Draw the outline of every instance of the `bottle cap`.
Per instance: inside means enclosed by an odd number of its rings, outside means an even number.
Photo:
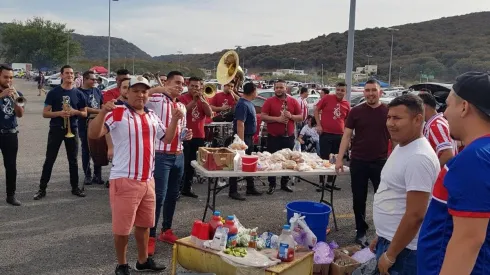
[[[290,225],[286,224],[288,225],[284,225],[283,228],[283,229],[290,230]]]
[[[220,216],[221,214],[221,212],[219,211],[215,211],[214,214],[216,216]]]
[[[225,220],[234,220],[234,216],[227,216],[227,219]]]

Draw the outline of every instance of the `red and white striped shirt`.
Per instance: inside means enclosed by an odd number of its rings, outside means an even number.
[[[306,99],[299,97],[298,100],[299,105],[300,103],[300,108],[303,119],[303,121],[305,121],[308,115],[308,105]]]
[[[458,150],[456,142],[451,138],[449,129],[449,125],[446,119],[444,118],[442,113],[438,113],[429,119],[424,126],[423,132],[424,136],[428,139],[432,147],[438,156],[439,157],[441,152],[447,149],[451,149],[456,156]]]
[[[160,140],[156,140],[156,144],[155,150],[162,152],[170,152],[175,153],[183,150],[183,145],[180,136],[182,129],[186,127],[186,108],[184,104],[180,102],[174,102],[168,95],[164,94],[152,94],[146,106],[148,108],[154,111],[163,123],[165,130],[169,126],[171,121],[172,115],[172,110],[175,108],[180,108],[184,113],[183,118],[179,121],[174,138],[173,138],[171,143],[166,143]]]
[[[166,129],[162,122],[154,112],[145,108],[145,113],[141,114],[136,113],[132,108],[127,105],[121,121],[114,121],[112,112],[108,113],[105,118],[105,124],[111,135],[114,148],[114,154],[110,176],[110,179],[127,178],[142,181],[146,181],[153,178],[155,150],[155,140],[163,139]]]

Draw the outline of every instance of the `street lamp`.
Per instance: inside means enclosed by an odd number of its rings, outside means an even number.
[[[110,59],[111,51],[111,41],[110,43],[111,35],[111,2],[114,1],[119,1],[117,0],[108,0],[109,4],[109,17],[108,34],[108,77],[110,76],[111,70],[111,63]]]
[[[293,66],[293,70],[295,70],[295,65],[297,58],[293,58],[294,61]]]
[[[371,55],[366,55],[366,56],[368,59],[368,64],[367,64],[369,67],[370,63],[370,58],[374,57]]]
[[[402,67],[400,65],[399,70],[399,81],[398,86],[401,86],[401,71]]]
[[[351,89],[352,83],[353,58],[354,52],[354,42],[355,22],[356,4],[356,0],[351,0],[350,3],[349,25],[348,38],[347,54],[346,67],[346,83],[347,87],[346,100],[350,102]]]
[[[392,64],[393,50],[394,32],[395,31],[399,31],[399,29],[392,28],[388,28],[389,31],[391,31],[391,46],[390,55],[389,72],[389,78],[388,83],[391,87],[391,78]]]

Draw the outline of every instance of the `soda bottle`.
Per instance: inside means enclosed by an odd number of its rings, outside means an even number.
[[[218,227],[223,226],[223,224],[221,220],[220,211],[215,211],[209,223],[210,227],[210,239],[213,239],[214,237],[215,232]]]
[[[236,226],[235,227],[234,216],[228,216],[225,222],[224,227],[229,229],[228,233],[227,246],[228,247],[236,247],[237,242],[237,238],[238,230]]]
[[[279,259],[283,262],[290,262],[294,260],[295,248],[295,242],[290,229],[290,225],[284,225],[283,228],[281,235],[279,237],[279,245],[278,254],[277,258]]]

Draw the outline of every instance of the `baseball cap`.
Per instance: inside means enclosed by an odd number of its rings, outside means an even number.
[[[148,80],[144,77],[142,76],[135,76],[137,77],[132,77],[130,81],[130,85],[128,86],[133,87],[135,85],[139,84],[143,84],[147,86],[148,88],[152,88],[151,87]]]
[[[488,116],[490,116],[490,76],[488,73],[478,72],[468,72],[461,75],[456,78],[456,82],[453,86],[453,90],[458,96],[467,101],[473,105]]]

